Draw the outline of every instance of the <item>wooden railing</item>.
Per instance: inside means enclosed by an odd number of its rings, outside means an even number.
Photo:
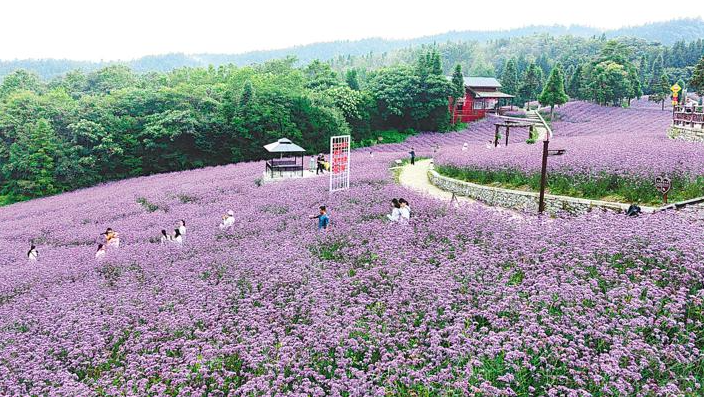
[[[679,105],[674,107],[673,112],[673,125],[694,128],[704,128],[704,108],[698,105],[690,106],[683,106]]]

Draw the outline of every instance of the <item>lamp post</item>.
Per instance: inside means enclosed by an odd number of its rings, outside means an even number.
[[[547,180],[547,168],[549,143],[552,133],[550,128],[540,114],[538,109],[536,112],[536,114],[542,123],[546,130],[545,137],[543,144],[542,160],[541,175],[538,213],[541,214],[545,211],[545,192]]]

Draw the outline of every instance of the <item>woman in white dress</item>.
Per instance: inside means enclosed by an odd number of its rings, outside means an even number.
[[[411,215],[411,211],[410,207],[405,199],[401,198],[397,201],[399,201],[399,209],[400,219],[404,221],[409,221]]]
[[[161,232],[161,236],[160,240],[162,244],[164,244],[171,241],[172,240],[172,236],[168,235],[165,229],[162,229]]]
[[[119,248],[120,244],[120,239],[118,233],[113,230],[112,228],[108,228],[105,233],[103,233],[105,236],[106,246],[112,248]]]
[[[221,224],[220,223],[220,228],[224,230],[233,227],[235,221],[234,216],[234,212],[230,209],[225,216],[224,214],[222,218],[223,220]]]
[[[27,252],[27,256],[29,261],[37,261],[39,256],[38,250],[37,250],[35,245],[32,244],[29,251]]]
[[[182,236],[186,234],[186,224],[185,220],[180,220],[178,226],[179,231]]]
[[[393,200],[392,198],[392,210],[391,214],[387,215],[387,218],[393,222],[395,222],[399,221],[401,215],[400,212],[400,204],[398,200],[399,199],[394,198]]]
[[[99,244],[98,247],[97,252],[96,250],[95,257],[96,259],[100,259],[104,257],[106,253],[106,249],[107,247],[103,244]]]
[[[172,239],[173,242],[180,244],[182,243],[182,236],[179,229],[177,229],[179,228],[175,229],[173,238]]]

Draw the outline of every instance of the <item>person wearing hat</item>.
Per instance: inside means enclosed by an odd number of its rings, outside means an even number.
[[[39,254],[37,248],[36,250],[36,246],[32,244],[29,251],[27,252],[27,256],[29,261],[37,261],[38,259]]]
[[[234,218],[234,211],[230,210],[229,210],[226,215],[223,215],[222,218],[223,220],[221,224],[220,223],[220,228],[224,230],[228,229],[234,226],[235,219]]]

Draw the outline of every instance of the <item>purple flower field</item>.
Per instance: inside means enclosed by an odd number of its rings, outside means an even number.
[[[387,167],[397,155],[366,156],[359,153],[353,156],[352,190],[328,196],[326,177],[255,186],[263,164],[244,164],[139,178],[0,208],[0,395],[345,395],[554,395],[695,395],[703,392],[704,348],[704,226],[668,212],[634,219],[605,214],[554,220],[527,217],[520,221],[477,205],[451,207],[396,185]],[[405,197],[411,204],[414,216],[408,226],[386,222],[391,197]],[[98,262],[94,257],[98,235],[109,226],[120,232],[123,244]],[[158,244],[159,230],[172,227],[183,217],[189,227],[182,246]],[[317,232],[312,216],[320,203],[329,206],[332,223],[328,232]],[[220,214],[234,209],[237,227],[227,233],[219,230]],[[24,255],[32,238],[37,243],[41,260],[29,264]]]

